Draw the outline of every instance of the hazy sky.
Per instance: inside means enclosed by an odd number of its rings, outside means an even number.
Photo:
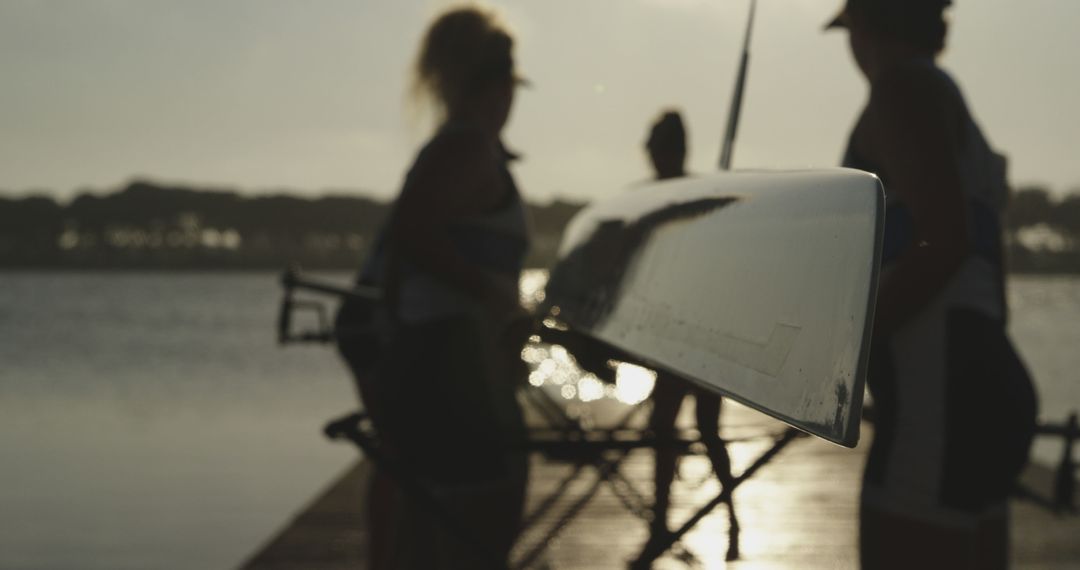
[[[427,129],[411,120],[405,101],[407,71],[423,28],[443,2],[417,0],[0,0],[0,192],[20,194],[42,188],[63,199],[84,188],[111,189],[136,176],[262,191],[285,188],[314,193],[330,190],[363,190],[384,197],[392,196]],[[518,35],[518,61],[536,87],[520,93],[506,140],[527,157],[515,169],[526,196],[541,200],[557,196],[588,198],[610,195],[647,175],[642,146],[647,124],[663,106],[683,109],[690,132],[692,170],[714,170],[748,8],[748,0],[504,0],[488,3],[499,9]],[[956,0],[950,48],[942,61],[964,87],[970,104],[993,144],[1010,156],[1013,183],[1042,183],[1057,191],[1080,189],[1080,161],[1076,160],[1080,128],[1079,2],[1075,0]],[[783,168],[836,165],[866,91],[853,66],[843,32],[821,33],[822,24],[836,11],[842,0],[759,0],[748,92],[734,163],[741,168]]]

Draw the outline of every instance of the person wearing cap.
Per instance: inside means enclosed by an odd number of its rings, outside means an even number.
[[[363,394],[385,454],[432,490],[456,524],[448,525],[415,495],[397,492],[385,479],[375,493],[393,492],[393,499],[374,495],[369,502],[383,511],[373,515],[371,562],[372,568],[481,568],[505,566],[522,521],[528,465],[524,452],[507,450],[525,437],[523,415],[514,393],[527,373],[519,357],[531,320],[519,303],[518,282],[529,244],[525,206],[508,166],[514,156],[505,149],[501,136],[509,117],[519,79],[512,56],[513,38],[492,12],[473,6],[452,8],[438,16],[424,34],[414,72],[414,94],[430,103],[440,121],[435,132],[415,157],[363,276],[381,287],[389,328]]]
[[[945,45],[947,0],[849,0],[827,27],[847,29],[854,61],[869,83],[869,99],[851,135],[843,165],[872,172],[881,178],[886,194],[885,236],[868,380],[876,414],[874,439],[864,473],[860,520],[860,555],[863,568],[1008,568],[1008,498],[1026,461],[1035,426],[1036,398],[1029,376],[1007,337],[1001,214],[1008,196],[1004,158],[991,150],[955,82],[935,62]]]

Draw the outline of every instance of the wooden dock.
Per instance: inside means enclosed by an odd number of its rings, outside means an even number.
[[[741,525],[741,560],[724,562],[727,545],[727,516],[722,506],[701,521],[680,543],[695,556],[690,564],[669,554],[656,562],[654,569],[725,568],[736,570],[857,568],[857,503],[862,467],[872,432],[864,423],[863,443],[853,451],[809,437],[797,439],[735,492],[735,502]],[[242,566],[246,569],[363,569],[367,535],[363,513],[365,482],[371,467],[360,459],[330,485]],[[566,569],[623,569],[648,537],[646,523],[628,511],[610,488],[604,485],[581,513],[549,545],[537,568]],[[1058,517],[1031,502],[1013,501],[1013,567],[1020,569],[1080,569],[1080,517]],[[718,487],[703,456],[688,456],[681,461],[681,477],[673,490],[671,519],[673,526],[717,494]],[[782,431],[783,425],[741,406],[725,404],[722,435],[734,439]],[[534,455],[531,466],[529,501],[533,508],[572,468]],[[651,451],[641,450],[632,452],[619,468],[637,488],[651,496]],[[762,437],[730,445],[736,471],[746,466],[772,442]],[[1026,484],[1048,497],[1052,473],[1034,465],[1025,476]],[[524,535],[516,552],[519,557],[540,539],[544,524]],[[596,471],[587,473],[563,502],[567,504],[596,481]]]

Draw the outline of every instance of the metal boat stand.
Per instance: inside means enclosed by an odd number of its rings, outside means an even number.
[[[1036,428],[1035,436],[1047,438],[1060,437],[1062,441],[1062,453],[1054,472],[1054,478],[1051,490],[1051,497],[1047,498],[1023,484],[1017,484],[1016,495],[1040,506],[1059,516],[1080,515],[1080,510],[1076,502],[1077,475],[1080,471],[1080,466],[1074,457],[1074,449],[1076,442],[1080,441],[1080,423],[1077,412],[1073,411],[1065,422],[1058,424],[1042,422]]]
[[[530,441],[523,445],[530,451],[539,452],[547,460],[571,463],[573,468],[524,520],[520,540],[524,540],[529,530],[540,525],[543,520],[569,492],[574,482],[585,476],[589,466],[597,473],[592,484],[561,512],[538,539],[530,539],[531,544],[517,562],[519,567],[526,568],[538,559],[559,534],[574,520],[605,485],[628,511],[644,521],[651,521],[650,502],[619,469],[628,454],[649,440],[641,430],[629,428],[630,424],[646,407],[640,404],[632,406],[612,427],[603,429],[586,429],[547,393],[541,389],[524,389],[518,392],[542,417],[549,427],[529,429]],[[670,446],[687,453],[696,441],[682,438],[660,442],[656,440],[647,447]],[[688,562],[696,561],[695,555],[675,541],[670,548],[677,557]]]
[[[542,519],[568,491],[572,482],[583,475],[587,466],[596,470],[595,481],[557,517],[556,523],[511,564],[511,568],[530,568],[538,560],[554,539],[584,508],[606,483],[629,511],[643,518],[649,517],[646,499],[618,469],[632,450],[673,446],[685,452],[698,442],[688,439],[660,440],[655,438],[621,439],[617,435],[628,430],[600,430],[605,433],[600,440],[590,433],[590,439],[569,440],[556,430],[541,430],[530,432],[530,440],[511,444],[510,449],[563,458],[577,458],[574,468],[544,500],[526,516],[522,533]],[[378,441],[366,414],[359,411],[332,421],[323,429],[330,439],[345,439],[356,445],[379,469],[383,469],[415,500],[442,523],[445,528],[480,554],[479,558],[490,562],[493,568],[501,567],[482,540],[476,536],[447,509],[424,482],[381,452]],[[789,428],[774,436],[772,445],[755,459],[734,481],[730,488],[725,488],[714,498],[702,506],[676,530],[655,543],[631,564],[631,568],[649,568],[655,560],[670,550],[678,558],[688,563],[696,562],[696,556],[678,543],[691,529],[720,504],[725,502],[739,485],[748,480],[803,432]]]

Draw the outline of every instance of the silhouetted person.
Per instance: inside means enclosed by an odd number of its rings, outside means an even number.
[[[697,426],[714,471],[724,488],[729,488],[733,482],[729,457],[724,442],[718,435],[721,400],[717,395],[690,385],[679,379],[658,371],[651,398],[653,406],[648,427],[659,440],[674,440],[676,420],[683,401],[689,395],[694,395]],[[651,128],[646,147],[658,181],[686,176],[685,165],[687,149],[685,128],[680,114],[675,111],[667,111],[661,115]],[[649,540],[644,549],[646,553],[651,553],[655,543],[669,534],[668,521],[671,488],[676,472],[678,454],[674,447],[665,447],[662,443],[655,450],[654,474],[655,494]],[[729,534],[728,561],[738,558],[739,527],[730,495],[727,504],[730,529]]]
[[[943,16],[948,0],[850,0],[830,27],[847,28],[854,60],[871,85],[869,100],[852,134],[844,165],[876,173],[885,184],[887,207],[883,263],[874,324],[869,385],[878,414],[861,497],[860,541],[862,568],[1005,568],[1008,564],[1008,498],[1026,461],[1035,426],[1036,398],[1028,374],[1006,335],[1001,219],[1008,192],[1003,158],[991,150],[951,77],[936,65],[936,56],[943,50],[947,27]]]
[[[526,457],[521,453],[505,453],[506,444],[524,438],[524,423],[513,391],[525,378],[519,355],[524,336],[506,334],[508,330],[526,329],[527,316],[519,303],[518,282],[528,244],[524,205],[507,166],[512,157],[500,141],[519,81],[512,57],[513,38],[492,14],[475,6],[449,10],[437,18],[424,36],[414,74],[415,95],[429,98],[439,113],[440,126],[415,158],[365,275],[382,285],[385,296],[383,307],[392,326],[368,380],[361,382],[361,391],[388,455],[430,485],[466,531],[505,561],[520,527],[527,472]],[[395,498],[371,497],[384,511],[373,524],[393,524],[380,532],[372,555],[374,568],[488,568],[492,563],[405,494]]]

